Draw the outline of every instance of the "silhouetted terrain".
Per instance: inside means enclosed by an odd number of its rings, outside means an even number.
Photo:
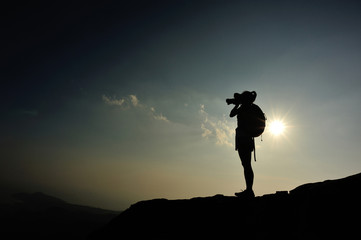
[[[212,197],[194,198],[187,200],[177,200],[157,199],[138,202],[122,213],[102,229],[92,234],[92,239],[204,239],[221,237],[221,239],[328,239],[340,237],[344,239],[358,238],[360,234],[360,227],[361,173],[346,178],[302,185],[289,192],[279,192],[248,200],[229,196],[217,195]]]
[[[0,238],[5,239],[85,239],[90,233],[103,226],[120,213],[118,212],[71,204],[60,199],[46,195],[42,193],[35,193],[31,194],[25,193],[19,193],[12,196],[17,200],[13,203],[5,204],[0,204],[0,233]]]

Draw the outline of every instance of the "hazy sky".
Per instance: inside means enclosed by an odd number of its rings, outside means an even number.
[[[101,1],[97,4],[68,3],[20,4],[9,7],[2,21],[2,56],[1,61],[0,186],[3,191],[40,191],[77,203],[113,209],[124,209],[136,201],[155,198],[186,198],[219,194],[230,195],[245,187],[241,164],[233,145],[236,120],[228,117],[231,106],[226,106],[225,99],[245,90],[258,91],[256,102],[266,114],[269,122],[280,118],[287,126],[283,135],[275,137],[266,130],[261,141],[257,138],[257,162],[253,161],[256,195],[292,189],[303,183],[343,177],[361,172],[361,2],[355,1],[193,1]]]

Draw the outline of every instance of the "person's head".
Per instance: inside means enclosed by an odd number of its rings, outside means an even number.
[[[255,91],[249,92],[251,91],[245,91],[241,93],[243,94],[236,93],[234,94],[234,98],[236,101],[237,102],[241,104],[252,104],[255,100],[257,96],[257,93]]]

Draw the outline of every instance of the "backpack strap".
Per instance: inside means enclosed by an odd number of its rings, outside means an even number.
[[[253,143],[254,155],[254,159],[256,163],[256,150],[254,137],[252,137]]]

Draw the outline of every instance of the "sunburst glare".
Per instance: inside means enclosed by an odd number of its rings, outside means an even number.
[[[270,122],[269,126],[269,130],[272,135],[277,136],[283,133],[284,133],[285,129],[285,125],[282,121],[278,120],[273,120],[275,121]]]

